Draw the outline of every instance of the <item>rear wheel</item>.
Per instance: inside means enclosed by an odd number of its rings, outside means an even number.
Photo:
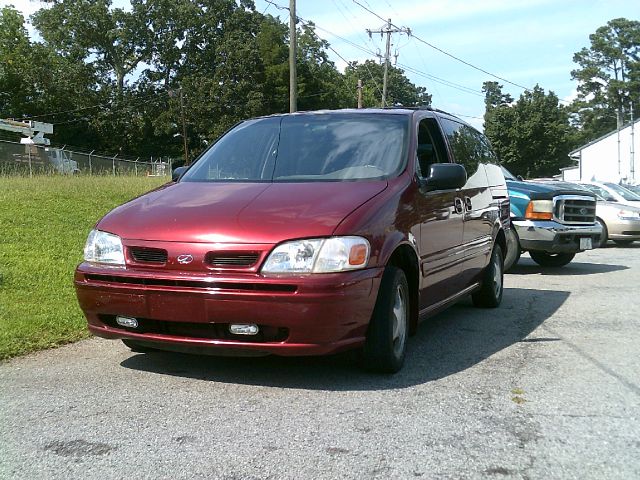
[[[541,266],[546,267],[561,267],[566,265],[571,262],[575,255],[574,253],[551,253],[540,251],[529,251],[530,255],[533,260]]]
[[[122,339],[122,341],[126,347],[127,346],[131,351],[138,353],[145,353],[149,352],[154,351],[154,349],[150,347],[145,346],[135,341],[127,339]]]
[[[596,224],[598,224],[602,229],[602,233],[595,243],[593,248],[600,248],[605,247],[608,239],[608,232],[607,228],[605,224],[600,218],[596,218]]]
[[[475,306],[487,308],[496,308],[501,302],[503,291],[503,269],[504,265],[501,245],[495,244],[492,253],[490,261],[483,273],[481,288],[472,294],[472,300]]]
[[[363,352],[363,365],[365,369],[383,373],[394,373],[400,370],[404,362],[408,332],[409,306],[409,288],[404,271],[394,266],[387,266],[384,271],[376,303],[369,326]]]
[[[635,241],[633,240],[614,240],[615,244],[621,246],[625,246],[629,245]]]

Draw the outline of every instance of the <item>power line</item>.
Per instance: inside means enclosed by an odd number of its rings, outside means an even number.
[[[503,77],[499,76],[460,58],[430,43],[414,34],[414,38],[424,44],[470,67],[481,72],[505,82],[523,89],[529,92],[531,89],[527,87],[511,81]],[[365,10],[383,21],[387,21],[385,19],[369,8],[363,5],[357,0],[351,0],[356,4]],[[390,24],[396,28],[400,28],[395,25]]]

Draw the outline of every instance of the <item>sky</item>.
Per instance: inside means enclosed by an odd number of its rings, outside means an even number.
[[[443,53],[439,49],[481,69],[521,86],[531,88],[538,84],[547,91],[552,90],[562,99],[568,101],[575,97],[577,84],[571,80],[570,71],[577,67],[573,62],[573,54],[589,44],[589,35],[612,19],[621,17],[640,21],[640,1],[634,0],[417,0],[297,0],[297,15],[306,21],[314,21],[317,34],[332,45],[329,55],[339,69],[343,69],[347,61],[363,61],[374,58],[377,50],[384,52],[385,42],[378,33],[369,38],[366,30],[380,30],[389,18],[395,26],[411,28],[412,36],[394,33],[392,53],[398,53],[397,64],[414,84],[425,87],[432,96],[432,106],[457,115],[481,130],[484,102],[481,90],[483,81],[494,80],[504,85],[504,92],[518,98],[523,89],[473,68]],[[258,11],[279,17],[288,23],[288,11],[280,9],[265,0],[254,0]],[[41,2],[29,0],[0,0],[0,6],[11,4],[28,15],[40,8]],[[271,0],[278,5],[288,8],[289,0]],[[114,0],[114,5],[127,7],[128,0]]]

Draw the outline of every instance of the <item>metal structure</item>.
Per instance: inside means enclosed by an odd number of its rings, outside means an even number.
[[[53,134],[53,124],[33,121],[17,121],[9,119],[0,119],[0,130],[19,133],[27,137],[20,140],[24,144],[43,145],[47,146],[50,145],[50,140],[44,137],[45,134]]]

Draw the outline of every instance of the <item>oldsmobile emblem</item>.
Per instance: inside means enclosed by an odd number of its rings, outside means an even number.
[[[180,264],[186,264],[184,265],[191,263],[193,260],[193,256],[189,254],[182,254],[177,257],[177,262]]]

